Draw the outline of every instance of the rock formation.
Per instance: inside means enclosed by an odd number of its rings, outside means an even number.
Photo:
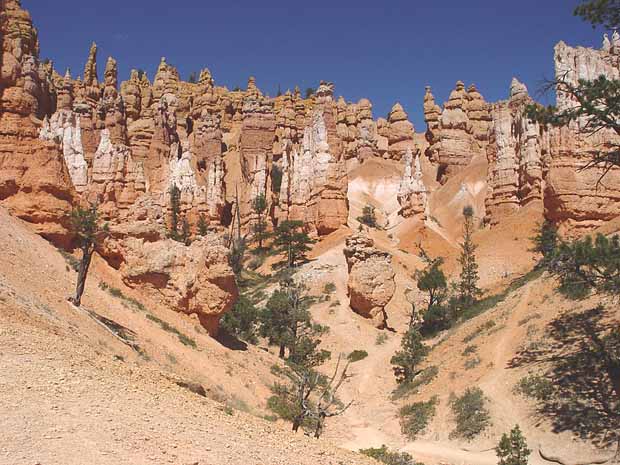
[[[620,215],[620,169],[615,168],[606,174],[603,182],[599,182],[604,172],[603,167],[587,166],[595,154],[611,149],[620,142],[617,135],[610,131],[601,131],[593,135],[583,130],[585,121],[577,121],[566,127],[543,129],[523,116],[525,106],[531,103],[526,87],[516,80],[512,80],[510,101],[497,103],[493,109],[493,120],[488,151],[489,171],[487,205],[487,221],[495,225],[504,217],[535,200],[542,200],[545,217],[559,225],[565,234],[573,234],[581,230],[588,230]],[[561,42],[555,47],[556,78],[565,80],[574,85],[581,79],[593,79],[602,74],[611,79],[619,79],[620,47],[600,50],[587,49],[582,47],[572,48]],[[558,91],[558,108],[563,109],[575,104],[567,94]]]
[[[428,203],[427,199],[428,193],[426,186],[424,185],[419,153],[414,156],[410,148],[408,149],[404,158],[405,169],[398,193],[398,200],[401,207],[400,214],[404,217],[417,217],[424,221],[426,217]]]
[[[37,32],[33,25],[29,14],[21,8],[18,0],[7,0],[2,2],[0,13],[0,35],[2,59],[0,74],[0,204],[8,209],[12,214],[33,224],[37,232],[56,243],[67,245],[72,237],[69,228],[69,214],[75,194],[59,145],[52,141],[40,140],[38,136],[42,124],[40,120],[46,113],[45,103],[50,100],[43,95],[49,92],[51,78],[39,64],[39,45]],[[66,99],[62,99],[62,104],[66,106]]]
[[[227,250],[217,238],[204,238],[194,241],[189,247],[172,240],[153,243],[138,239],[131,239],[124,242],[123,247],[124,262],[120,270],[122,278],[126,284],[133,287],[138,286],[150,292],[155,299],[162,298],[175,309],[186,314],[195,314],[212,336],[217,335],[220,317],[231,308],[237,297],[235,277],[227,263]]]
[[[489,164],[488,178],[489,192],[486,201],[487,214],[491,224],[495,224],[502,218],[533,201],[543,199],[542,143],[539,126],[525,117],[524,113],[527,105],[533,103],[527,92],[527,88],[517,80],[513,78],[509,100],[495,104],[492,111],[493,119],[487,155]]]
[[[374,247],[374,241],[363,235],[358,234],[347,238],[344,252],[347,262],[349,272],[348,287],[351,308],[360,315],[371,320],[374,325],[379,328],[384,328],[387,320],[385,308],[392,298],[395,291],[395,274],[392,264],[392,258],[389,253],[380,251]]]
[[[301,220],[308,224],[320,235],[330,234],[348,221],[347,179],[345,161],[342,151],[342,144],[337,132],[337,108],[333,101],[333,84],[322,82],[317,93],[317,105],[308,124],[304,129],[301,147],[297,148],[292,143],[287,145],[283,158],[283,177],[279,195],[282,219]]]
[[[424,112],[427,125],[426,138],[430,145],[427,151],[427,156],[433,161],[439,163],[439,181],[444,182],[453,174],[469,164],[474,156],[484,154],[488,143],[488,135],[491,119],[488,105],[473,84],[466,90],[463,82],[458,81],[442,111],[436,103],[429,87],[427,87],[424,102]]]
[[[385,137],[387,137],[388,146],[387,153],[388,157],[395,160],[400,160],[408,150],[415,151],[414,136],[414,129],[413,125],[408,119],[408,115],[404,110],[400,103],[396,103],[392,108],[388,116],[387,123],[387,127],[384,131]]]

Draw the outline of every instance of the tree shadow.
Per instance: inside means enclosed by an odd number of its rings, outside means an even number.
[[[602,339],[605,334],[619,325],[605,319],[606,313],[602,306],[585,311],[562,315],[548,325],[544,348],[537,345],[521,350],[509,363],[508,368],[531,367],[543,364],[547,367],[546,377],[553,385],[554,395],[545,400],[538,401],[537,410],[541,418],[550,419],[555,433],[569,431],[602,447],[607,447],[620,440],[620,405],[610,377]]]

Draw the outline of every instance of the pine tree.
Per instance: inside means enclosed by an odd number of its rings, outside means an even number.
[[[78,272],[75,295],[69,300],[75,305],[80,307],[87,277],[93,254],[98,243],[108,231],[107,224],[102,227],[99,226],[99,218],[96,204],[92,204],[90,207],[85,209],[80,207],[73,209],[71,216],[71,222],[73,231],[77,238],[79,246],[82,252],[82,256]]]
[[[191,234],[189,222],[188,222],[187,218],[183,218],[182,223],[182,227],[181,234],[179,240],[181,242],[185,244],[186,245],[190,245],[191,241]]]
[[[541,261],[541,266],[549,263],[557,248],[559,240],[557,227],[552,223],[546,220],[545,220],[537,233],[532,239],[534,246],[532,250],[533,251],[541,254],[543,258]]]
[[[463,215],[465,220],[463,234],[463,242],[461,245],[461,253],[458,261],[462,268],[458,289],[460,303],[463,309],[475,303],[482,293],[478,286],[479,276],[475,253],[477,247],[473,242],[474,225],[473,208],[469,206],[463,209]]]
[[[252,202],[252,208],[256,217],[253,225],[254,239],[258,242],[258,246],[259,250],[263,250],[263,243],[266,238],[267,234],[267,223],[265,219],[265,213],[267,209],[267,202],[264,194],[259,194]]]
[[[200,214],[199,216],[199,220],[197,225],[198,229],[198,234],[203,237],[207,235],[208,231],[208,223],[204,214]]]
[[[395,353],[390,362],[394,367],[394,372],[397,379],[398,383],[407,383],[412,381],[419,372],[418,368],[421,363],[429,353],[429,348],[423,342],[422,336],[416,327],[412,325],[405,334],[401,343],[401,350]]]
[[[221,328],[229,334],[250,343],[254,344],[258,342],[257,335],[257,327],[259,312],[250,299],[243,295],[241,295],[231,311],[227,312],[221,320]]]
[[[509,435],[504,434],[495,450],[498,457],[499,458],[498,465],[528,465],[528,458],[532,451],[527,447],[527,443],[518,425],[516,425],[511,431]]]
[[[171,187],[169,192],[170,196],[170,224],[168,233],[168,237],[175,240],[180,240],[179,229],[180,201],[180,197],[181,193],[178,187],[174,183]]]
[[[285,261],[277,264],[277,266],[283,266],[287,268],[294,268],[298,263],[306,258],[306,253],[311,250],[310,245],[314,242],[307,234],[304,230],[304,224],[300,221],[293,221],[287,220],[279,224],[275,231],[275,238],[273,244],[277,252],[286,255]]]
[[[326,328],[313,322],[309,310],[312,299],[306,295],[306,290],[304,286],[294,281],[291,277],[287,277],[280,284],[280,288],[273,293],[260,316],[260,326],[261,335],[269,339],[270,343],[279,347],[279,357],[284,359],[288,351],[287,359],[290,363],[308,368],[320,365],[330,356],[329,352],[318,349],[320,342],[320,336],[326,332]]]

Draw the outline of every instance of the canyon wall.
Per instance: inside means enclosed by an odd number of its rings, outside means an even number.
[[[605,130],[592,134],[587,129],[585,120],[579,120],[562,127],[541,127],[527,118],[524,113],[527,105],[534,103],[527,93],[526,87],[515,79],[511,85],[509,100],[495,104],[492,111],[493,118],[487,155],[489,164],[487,207],[487,221],[493,225],[498,223],[509,214],[535,201],[541,201],[540,220],[544,217],[560,226],[564,233],[571,235],[590,230],[620,215],[620,170],[617,166],[606,172],[604,166],[593,166],[589,164],[595,155],[611,151],[620,139],[612,130]],[[620,41],[613,45],[609,44],[598,50],[579,47],[573,48],[560,41],[555,48],[556,79],[575,85],[579,79],[592,80],[602,75],[610,79],[618,79],[620,72]],[[557,106],[560,111],[576,104],[569,95],[560,91],[557,96]]]

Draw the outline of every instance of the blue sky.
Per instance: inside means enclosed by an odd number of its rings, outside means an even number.
[[[70,66],[74,76],[82,73],[90,43],[95,40],[99,46],[99,73],[101,77],[107,55],[118,59],[121,80],[128,79],[130,68],[143,68],[152,77],[162,55],[177,67],[184,78],[206,66],[211,70],[218,85],[245,87],[248,76],[255,75],[260,89],[273,96],[278,88],[313,87],[322,79],[335,82],[337,94],[353,102],[365,96],[373,102],[375,117],[385,116],[395,101],[400,101],[409,114],[418,132],[424,131],[422,104],[425,85],[431,85],[437,101],[443,104],[457,80],[475,84],[488,101],[506,98],[511,78],[515,76],[526,83],[533,94],[539,89],[543,80],[553,76],[553,45],[561,40],[574,45],[599,46],[602,33],[571,15],[578,0],[559,0],[381,1],[317,0],[302,2],[267,0],[215,2],[211,0],[108,0],[101,2],[78,0],[22,0],[23,7],[29,10],[40,33],[42,57],[52,58],[60,72]]]

